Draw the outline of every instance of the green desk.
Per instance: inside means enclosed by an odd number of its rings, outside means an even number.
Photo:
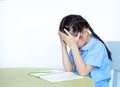
[[[42,70],[44,70],[44,68],[0,68],[0,87],[95,87],[93,81],[89,78],[87,77],[79,79],[66,81],[53,83],[47,81],[39,78],[28,75],[29,72],[38,72]]]

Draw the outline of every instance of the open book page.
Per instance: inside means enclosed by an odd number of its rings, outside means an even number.
[[[57,82],[69,80],[76,79],[83,78],[83,77],[72,72],[67,72],[59,70],[51,70],[51,72],[49,71],[48,73],[47,71],[45,72],[46,71],[42,72],[43,71],[36,73],[31,73],[31,75],[36,76],[48,81],[53,82]]]
[[[61,73],[66,72],[62,70],[42,70],[39,72],[30,72],[30,75],[37,76],[35,77],[40,77],[44,75],[48,75]]]

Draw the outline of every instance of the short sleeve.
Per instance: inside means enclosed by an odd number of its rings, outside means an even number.
[[[72,50],[70,48],[69,55],[70,61],[71,61],[73,65],[74,63],[74,59],[72,54]]]
[[[105,58],[106,54],[105,46],[102,44],[98,44],[96,45],[87,51],[88,52],[84,59],[86,64],[98,67],[101,67],[103,59]]]
[[[74,58],[72,54],[72,50],[70,48],[69,56],[70,60],[73,65],[73,71],[76,72],[77,71],[76,66],[74,62]]]

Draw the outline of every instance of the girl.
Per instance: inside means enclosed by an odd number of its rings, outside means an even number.
[[[65,71],[74,71],[79,73],[79,75],[84,76],[88,76],[94,80],[96,87],[107,87],[109,86],[110,76],[110,68],[109,59],[112,60],[111,55],[111,53],[103,41],[93,30],[87,21],[82,16],[78,15],[69,15],[65,17],[61,21],[59,29],[59,34],[61,43],[62,51],[62,55],[63,63]],[[70,48],[70,52],[68,54],[66,46],[67,44]]]

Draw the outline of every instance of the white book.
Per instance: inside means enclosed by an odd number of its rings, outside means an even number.
[[[78,79],[83,78],[83,76],[81,76],[73,72],[67,72],[60,70],[43,70],[45,71],[35,72],[31,72],[30,75],[38,77],[51,82],[57,82],[69,80]]]

